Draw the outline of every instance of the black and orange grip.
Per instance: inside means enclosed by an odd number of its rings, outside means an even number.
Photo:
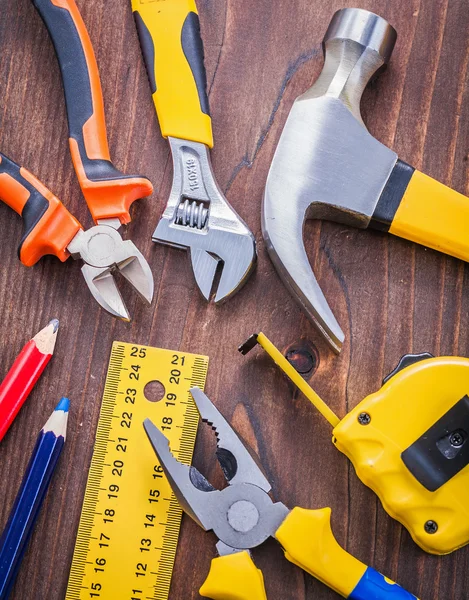
[[[147,177],[126,175],[115,168],[110,158],[106,129],[102,91],[96,59],[88,32],[74,0],[33,0],[34,5],[40,14],[48,30],[55,48],[62,74],[68,118],[71,154],[77,176],[89,208],[95,222],[101,219],[118,218],[123,225],[131,220],[129,212],[130,205],[137,199],[150,195],[154,189]]]
[[[0,153],[0,199],[23,217],[24,229],[18,252],[21,262],[27,266],[33,266],[43,255],[55,255],[62,261],[66,260],[70,255],[66,248],[81,228],[80,224],[63,205],[60,200],[29,172]]]

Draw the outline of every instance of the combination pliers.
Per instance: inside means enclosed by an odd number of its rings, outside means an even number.
[[[85,230],[56,197],[30,173],[0,153],[0,199],[23,217],[24,231],[19,250],[20,261],[27,266],[33,266],[43,255],[54,255],[64,262],[71,256],[84,262],[82,273],[91,292],[100,305],[112,315],[125,320],[131,320],[112,274],[117,270],[124,276],[143,299],[150,304],[153,296],[153,276],[146,260],[131,241],[124,241],[117,229],[130,221],[129,208],[133,201],[152,193],[153,186],[146,177],[125,175],[115,168],[110,159],[106,130],[102,92],[96,59],[87,30],[74,0],[32,0],[48,30],[55,48],[63,80],[69,128],[69,144],[76,175],[96,226]]]
[[[307,510],[297,507],[291,510],[281,503],[273,501],[270,496],[271,486],[249,450],[209,399],[199,388],[192,388],[191,392],[202,420],[211,426],[217,437],[217,457],[228,484],[222,491],[215,489],[195,467],[180,463],[171,453],[168,440],[148,418],[144,423],[146,432],[181,508],[206,531],[212,530],[219,540],[216,546],[219,556],[213,559],[208,577],[200,590],[200,595],[217,600],[266,600],[263,576],[251,559],[250,550],[260,545],[270,537],[276,538],[283,548],[287,559],[318,579],[343,597],[355,600],[416,600],[416,597],[349,554],[337,542],[332,532],[330,522],[331,509]]]

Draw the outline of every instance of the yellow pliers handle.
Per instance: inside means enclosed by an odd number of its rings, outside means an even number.
[[[290,513],[277,531],[275,536],[282,546],[284,550],[286,558],[331,588],[343,597],[353,600],[369,600],[373,598],[381,600],[418,600],[416,597],[351,555],[339,545],[333,534],[330,523],[331,509],[308,510],[300,508],[294,508]]]
[[[333,534],[330,523],[331,509],[327,508],[316,510],[307,510],[295,507],[290,513],[277,531],[275,536],[282,546],[287,559],[318,579],[343,597],[352,600],[369,600],[373,598],[381,600],[417,600],[416,597],[351,555],[339,545]],[[200,595],[217,600],[267,600],[262,574],[255,566],[247,551],[213,559],[210,572],[205,583],[200,590]]]
[[[206,87],[206,74],[204,64],[204,53],[200,30],[197,8],[194,0],[166,0],[162,1],[132,0],[132,6],[149,79],[154,102],[163,136],[179,138],[202,143],[211,148],[213,144],[212,128]]]
[[[205,582],[199,591],[200,595],[215,600],[267,600],[262,572],[255,565],[247,551],[237,553],[219,557],[212,560],[210,572]]]

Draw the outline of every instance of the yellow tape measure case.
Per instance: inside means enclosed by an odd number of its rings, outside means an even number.
[[[114,342],[111,354],[96,437],[96,441],[89,474],[66,596],[66,600],[167,600],[169,593],[182,513],[144,432],[143,421],[149,417],[168,438],[174,455],[185,464],[191,464],[199,418],[197,410],[189,391],[192,386],[204,388],[208,365],[208,357],[130,344]],[[150,402],[145,395],[146,385],[156,381],[161,384],[161,400]]]
[[[403,364],[389,377],[380,390],[366,398],[333,429],[333,440],[338,449],[351,460],[360,479],[378,495],[386,511],[408,529],[415,542],[428,552],[436,554],[445,554],[469,543],[469,359],[450,357],[427,358],[423,359],[409,365]]]

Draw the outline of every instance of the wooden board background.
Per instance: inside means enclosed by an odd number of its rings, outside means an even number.
[[[117,167],[149,176],[157,189],[153,197],[136,204],[128,234],[149,259],[156,283],[154,306],[146,308],[131,294],[127,296],[134,321],[130,325],[117,322],[100,310],[81,279],[80,264],[47,258],[30,270],[19,264],[16,253],[22,223],[5,205],[0,205],[1,235],[0,301],[1,377],[26,340],[56,315],[62,322],[55,358],[0,448],[0,526],[4,525],[39,429],[62,393],[71,396],[72,406],[67,446],[12,594],[14,600],[60,600],[64,597],[111,344],[116,339],[211,355],[207,390],[259,453],[279,499],[291,506],[332,507],[334,532],[348,550],[394,579],[425,600],[468,599],[469,547],[442,559],[425,555],[410,539],[406,531],[386,515],[375,496],[358,481],[346,459],[331,446],[329,427],[258,350],[243,359],[235,349],[251,332],[262,329],[283,349],[309,347],[321,357],[312,383],[340,415],[376,389],[404,352],[425,350],[437,354],[469,354],[469,273],[463,263],[381,233],[356,231],[340,225],[315,222],[306,226],[306,246],[321,284],[346,333],[347,343],[339,359],[331,354],[283,287],[265,252],[260,229],[261,197],[272,155],[293,100],[313,82],[322,68],[321,40],[334,10],[354,4],[348,0],[199,0],[215,138],[213,164],[220,186],[257,236],[259,267],[243,291],[221,308],[209,306],[199,297],[185,253],[153,244],[150,237],[168,196],[172,174],[169,148],[159,133],[128,0],[77,0],[96,49],[102,79],[112,155]],[[389,70],[364,93],[363,112],[370,130],[406,160],[463,193],[469,193],[469,13],[466,0],[361,0],[358,4],[388,18],[400,35]],[[2,151],[31,170],[62,198],[86,227],[92,224],[76,183],[68,150],[66,119],[59,72],[50,39],[30,0],[2,1],[0,16],[0,134]],[[255,559],[264,572],[269,599],[330,600],[338,596],[285,561],[279,547],[271,541],[256,552]],[[214,552],[214,539],[185,518],[170,599],[196,598]],[[197,447],[196,462],[216,482],[221,482],[220,472],[204,454],[214,443],[204,430]]]

